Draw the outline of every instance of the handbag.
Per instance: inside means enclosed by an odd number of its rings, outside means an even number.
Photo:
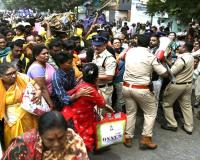
[[[20,104],[21,108],[22,108],[28,112],[32,114],[40,116],[44,113],[50,111],[50,107],[49,106],[43,97],[41,97],[41,100],[39,104],[33,103],[32,101],[33,95],[34,97],[35,90],[34,86],[30,83],[28,83],[27,87],[24,92],[23,94],[22,101],[21,106]]]
[[[105,117],[100,121],[95,123],[96,139],[96,150],[109,146],[113,144],[120,143],[124,143],[125,139],[125,135],[126,119],[126,114],[121,112],[115,114],[113,113],[106,113]]]

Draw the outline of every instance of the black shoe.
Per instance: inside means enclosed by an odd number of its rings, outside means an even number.
[[[162,123],[161,127],[162,129],[169,130],[175,132],[177,131],[178,127],[173,127],[166,125],[168,124],[164,125]]]
[[[192,132],[186,130],[184,126],[181,127],[183,131],[185,131],[188,135],[192,135]]]

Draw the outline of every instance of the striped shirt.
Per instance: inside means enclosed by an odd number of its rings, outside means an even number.
[[[62,70],[63,69],[59,69],[54,73],[52,82],[53,86],[53,88],[52,99],[53,99],[55,103],[56,109],[61,110],[63,106],[71,104],[70,96],[68,94],[67,96],[67,91],[68,91],[74,88],[76,84],[75,75],[75,73],[73,69],[72,69],[67,73]]]

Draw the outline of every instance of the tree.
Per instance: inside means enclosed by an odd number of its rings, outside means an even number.
[[[200,19],[200,5],[199,0],[166,0],[165,2],[161,2],[161,0],[149,0],[149,2],[147,4],[147,10],[148,14],[153,15],[157,12],[166,12],[170,15],[168,16],[174,16],[181,20],[182,22],[187,23],[191,21],[193,19]]]
[[[53,10],[64,11],[69,10],[73,10],[75,6],[78,6],[83,4],[84,2],[84,0],[31,0],[33,1],[27,0],[2,0],[2,1],[8,9],[12,9],[27,8],[36,8],[42,11],[47,11],[49,8],[52,12]]]

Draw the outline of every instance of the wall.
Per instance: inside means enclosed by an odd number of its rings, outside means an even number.
[[[132,0],[119,0],[119,6],[118,10],[131,10],[131,6]]]

